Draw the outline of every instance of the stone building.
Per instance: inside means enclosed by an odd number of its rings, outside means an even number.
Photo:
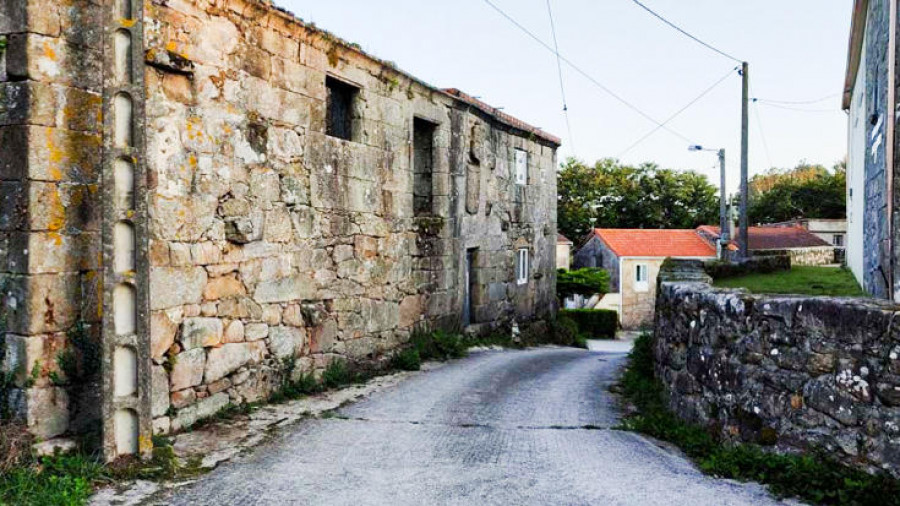
[[[333,359],[376,363],[406,341],[413,326],[422,323],[479,331],[548,319],[555,312],[556,210],[556,151],[560,141],[457,90],[439,90],[261,0],[24,0],[0,2],[0,263],[3,375],[0,391],[2,413],[24,420],[34,434],[46,440],[101,429],[107,457],[149,451],[151,433],[178,431],[228,405],[265,400],[286,371],[320,371]]]
[[[896,181],[900,180],[900,158],[896,156],[897,137],[896,132],[898,69],[896,58],[898,48],[897,23],[890,20],[897,17],[897,0],[855,0],[843,101],[843,107],[848,113],[847,219],[846,262],[866,291],[875,296],[900,302],[900,270],[898,266],[900,229],[897,225],[897,206]]]
[[[599,302],[603,308],[615,303],[623,329],[634,330],[650,327],[653,323],[657,284],[656,278],[666,258],[712,260],[716,258],[716,249],[713,243],[707,241],[695,230],[615,229],[594,229],[585,243],[574,255],[574,268],[594,267],[606,269],[610,276],[610,291]]]

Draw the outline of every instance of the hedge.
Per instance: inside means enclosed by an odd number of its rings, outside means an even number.
[[[752,274],[770,273],[778,271],[787,271],[791,269],[791,260],[789,255],[781,253],[777,254],[759,255],[734,263],[716,261],[708,262],[704,266],[706,272],[714,279],[723,279],[742,276]]]
[[[560,311],[560,317],[566,317],[571,319],[577,323],[580,332],[589,338],[602,339],[614,339],[618,326],[618,312],[610,310],[582,309],[570,309]]]

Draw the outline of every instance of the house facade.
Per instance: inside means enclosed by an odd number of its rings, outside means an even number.
[[[0,391],[0,404],[43,440],[102,429],[106,457],[148,452],[152,434],[181,430],[228,405],[265,400],[287,372],[320,371],[333,361],[379,362],[404,343],[415,325],[454,326],[478,332],[514,322],[523,325],[551,318],[555,309],[557,139],[458,90],[435,88],[262,0],[151,2],[23,0],[0,3],[0,33],[8,43],[0,53],[0,246],[0,268],[3,370],[13,373],[13,384]]]
[[[897,0],[855,0],[842,107],[848,112],[847,225],[846,262],[866,291],[877,297],[900,301],[900,274],[897,243],[900,238],[900,229],[896,224],[895,195],[898,167],[896,151],[897,79],[897,22]]]
[[[556,251],[556,263],[557,269],[564,269],[566,270],[570,269],[572,261],[572,254],[573,242],[561,234],[558,233]]]
[[[594,229],[583,246],[575,253],[574,268],[593,267],[604,268],[610,273],[610,300],[618,301],[620,322],[624,329],[633,330],[644,328],[652,324],[655,305],[657,284],[656,280],[661,266],[667,258],[711,260],[716,258],[716,247],[702,238],[695,230],[600,229]]]

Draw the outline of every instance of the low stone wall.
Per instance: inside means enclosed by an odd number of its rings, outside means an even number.
[[[822,246],[820,247],[800,248],[785,250],[770,250],[754,251],[752,255],[762,257],[776,255],[786,255],[790,257],[791,265],[798,266],[818,266],[831,264],[835,263],[835,248],[830,246]]]
[[[871,470],[885,469],[900,477],[900,324],[894,323],[899,307],[871,300],[821,297],[760,296],[741,291],[717,289],[704,282],[680,281],[679,273],[662,273],[656,309],[654,350],[658,376],[664,382],[672,410],[685,419],[713,428],[727,441],[757,443],[781,452],[822,449],[842,462]]]

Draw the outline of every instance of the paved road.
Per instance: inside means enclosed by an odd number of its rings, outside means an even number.
[[[162,502],[183,505],[333,504],[338,505],[620,505],[753,505],[778,504],[759,487],[704,477],[685,460],[632,433],[610,430],[617,422],[615,404],[606,390],[624,361],[624,355],[565,349],[541,349],[525,351],[481,352],[437,370],[416,377],[340,411],[340,418],[304,421],[288,433],[257,449],[249,456],[225,466]]]

